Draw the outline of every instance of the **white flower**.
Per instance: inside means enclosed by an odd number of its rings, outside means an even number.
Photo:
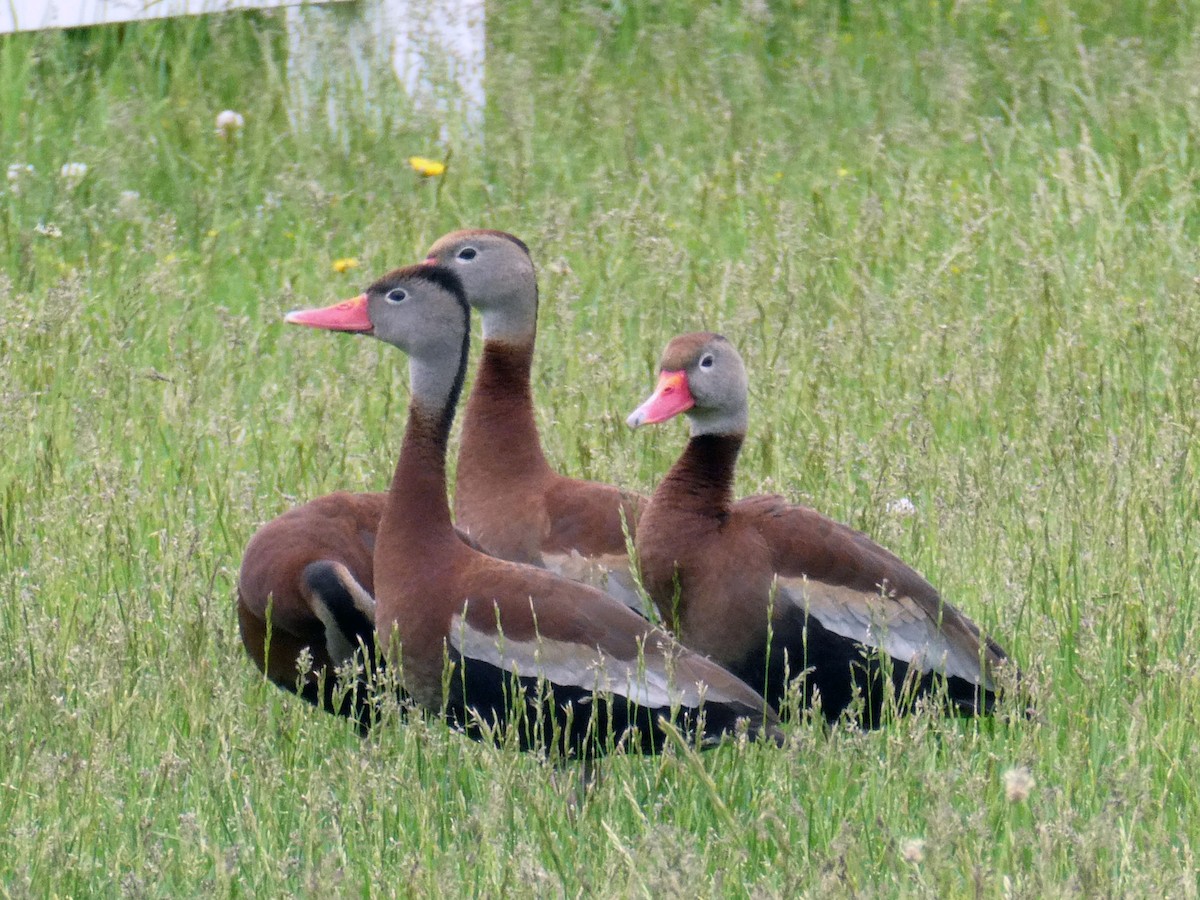
[[[6,174],[10,189],[13,194],[20,194],[20,181],[32,177],[35,173],[34,166],[30,164],[16,163],[8,165]]]
[[[1002,779],[1005,790],[1006,800],[1013,803],[1026,801],[1037,783],[1029,769],[1023,766],[1018,766],[1003,772]]]
[[[912,516],[916,514],[916,508],[912,501],[906,497],[901,497],[886,503],[886,511],[890,514],[899,517],[904,518]]]
[[[899,851],[902,859],[906,862],[914,865],[923,862],[925,858],[925,849],[926,843],[924,839],[920,838],[909,838],[901,841],[899,845]]]
[[[60,170],[60,177],[67,183],[69,187],[75,187],[83,180],[87,173],[88,167],[85,163],[79,162],[68,162],[63,165]]]
[[[52,223],[39,222],[34,229],[36,234],[52,238],[58,238],[62,236],[61,229]]]
[[[124,190],[120,192],[116,205],[116,212],[120,215],[126,218],[130,218],[134,217],[138,214],[140,205],[140,193],[135,190]]]
[[[224,110],[217,115],[215,122],[216,126],[215,132],[218,137],[228,140],[236,137],[238,132],[244,127],[244,117],[238,112],[231,110]]]

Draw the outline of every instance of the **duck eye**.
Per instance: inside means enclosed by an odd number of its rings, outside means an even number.
[[[714,358],[711,354],[707,354],[702,357],[699,363],[699,366],[704,369],[710,369],[714,363]]]
[[[477,255],[477,250],[472,247],[466,247],[458,253],[457,258],[462,261],[472,261]]]
[[[388,303],[398,304],[406,300],[408,296],[405,290],[398,288],[390,290],[386,295],[385,298]]]

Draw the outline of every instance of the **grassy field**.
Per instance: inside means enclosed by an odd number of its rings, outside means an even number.
[[[438,122],[412,114],[398,97],[341,99],[344,130],[289,127],[284,19],[254,14],[0,39],[0,165],[17,165],[0,194],[0,896],[1196,896],[1200,879],[1200,608],[1200,460],[1200,6],[1192,2],[628,2],[491,3],[486,145],[456,143],[446,175],[423,181],[403,162],[411,154],[442,157]],[[258,679],[238,641],[232,595],[242,547],[256,526],[296,502],[336,488],[379,489],[391,474],[407,399],[404,360],[378,343],[284,328],[283,310],[352,295],[381,271],[415,260],[440,233],[462,225],[510,229],[532,245],[543,288],[536,393],[547,453],[563,470],[649,491],[684,443],[682,425],[629,433],[622,420],[650,389],[660,348],[679,330],[723,330],[751,369],[753,412],[739,488],[778,491],[863,529],[903,556],[1002,641],[1025,669],[1039,709],[1032,721],[907,719],[868,734],[795,725],[785,751],[753,745],[610,761],[582,802],[572,770],[465,741],[434,722],[388,723],[367,740]],[[245,116],[236,140],[214,135],[214,116],[227,107]]]

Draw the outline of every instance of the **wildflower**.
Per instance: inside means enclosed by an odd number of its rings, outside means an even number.
[[[11,191],[14,195],[20,193],[20,185],[21,181],[33,176],[35,172],[34,166],[30,164],[14,163],[8,165],[6,174],[8,183]]]
[[[219,236],[219,230],[215,229],[209,229],[206,233],[207,238],[213,239]]]
[[[349,257],[336,259],[332,264],[333,270],[338,273],[343,273],[359,266],[359,262],[357,258]]]
[[[837,170],[837,175],[839,179],[843,179],[848,177],[851,175],[851,171],[847,168],[843,167],[839,167]]]
[[[244,117],[238,112],[231,110],[224,110],[217,115],[215,122],[215,133],[220,139],[229,140],[234,139],[244,126]]]
[[[435,177],[444,174],[446,170],[446,164],[419,156],[413,156],[408,159],[409,165],[419,174],[424,177]]]
[[[47,223],[39,222],[34,229],[35,233],[44,236],[52,238],[60,238],[62,235],[61,229],[52,223]]]
[[[899,850],[901,858],[906,862],[914,865],[919,864],[925,860],[925,849],[926,843],[924,839],[920,838],[909,838],[901,841],[899,845]]]
[[[138,210],[140,203],[140,193],[135,190],[124,190],[119,193],[117,204],[117,211],[122,214],[128,216],[134,215]]]
[[[68,162],[63,165],[60,170],[60,177],[66,182],[69,187],[75,187],[83,180],[87,173],[88,167],[85,163],[79,162]]]
[[[916,512],[916,508],[912,501],[906,497],[900,497],[887,503],[885,508],[888,513],[898,517],[905,518],[913,516]]]
[[[1005,771],[1002,776],[1006,799],[1010,802],[1015,803],[1027,800],[1037,783],[1028,768],[1019,766]]]

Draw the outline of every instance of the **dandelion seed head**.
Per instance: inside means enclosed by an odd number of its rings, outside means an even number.
[[[1028,799],[1033,789],[1037,784],[1029,769],[1023,766],[1019,766],[1010,769],[1003,773],[1002,779],[1007,800],[1013,803],[1022,802]]]

